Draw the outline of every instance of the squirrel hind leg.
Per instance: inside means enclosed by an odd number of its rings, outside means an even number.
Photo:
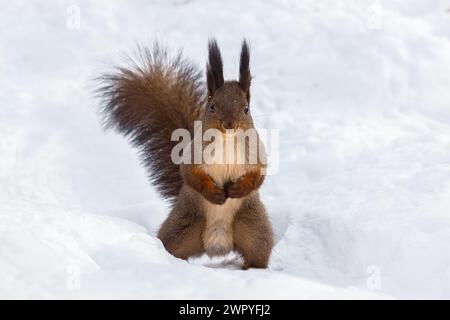
[[[251,268],[267,268],[270,256],[273,246],[273,236],[272,229],[263,205],[257,198],[251,203],[242,206],[235,218],[234,225],[234,248],[244,258],[244,264],[241,268],[245,270]]]
[[[175,257],[186,260],[190,257],[201,256],[204,252],[204,247],[201,235],[203,228],[201,219],[192,217],[182,217],[173,212],[172,212],[159,229],[158,237],[162,242],[167,251]]]

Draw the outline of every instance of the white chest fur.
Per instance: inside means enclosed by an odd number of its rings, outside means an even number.
[[[245,146],[237,139],[235,134],[231,134],[229,135],[222,135],[222,138],[206,147],[203,156],[205,163],[203,167],[206,173],[208,173],[219,186],[222,186],[230,180],[234,181],[240,178],[246,171],[246,165]]]
[[[234,217],[241,205],[243,199],[233,199],[229,198],[223,205],[217,205],[210,202],[205,199],[203,201],[203,211],[206,217],[206,228],[203,237],[204,244],[206,253],[211,256],[224,255],[233,249],[233,223]],[[223,153],[220,152],[213,154],[209,161],[210,164],[205,164],[203,167],[206,173],[210,175],[217,185],[222,186],[229,181],[235,181],[246,173],[246,164],[237,164],[237,160],[241,156],[239,153],[242,149],[236,146],[232,149],[224,149]],[[234,161],[227,161],[227,152],[234,152]],[[221,158],[214,157],[219,154]]]

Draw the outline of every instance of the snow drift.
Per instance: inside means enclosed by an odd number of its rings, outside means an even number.
[[[48,2],[43,4],[21,1],[3,5],[0,15],[0,297],[7,298],[450,298],[450,291],[450,5],[444,1],[271,1],[228,1],[226,6],[215,1],[130,1],[121,5],[105,1],[79,1],[71,3]],[[92,92],[92,79],[138,42],[150,44],[157,38],[175,51],[183,47],[185,55],[204,67],[207,38],[213,35],[219,40],[224,58],[226,78],[237,74],[236,60],[241,39],[247,37],[251,41],[253,81],[252,108],[257,127],[280,129],[280,164],[278,174],[268,177],[261,191],[278,236],[269,270],[237,271],[237,257],[229,256],[222,260],[197,259],[186,263],[170,256],[154,235],[169,210],[148,182],[135,152],[123,138],[102,130]]]

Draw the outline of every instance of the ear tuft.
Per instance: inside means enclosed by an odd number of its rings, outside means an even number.
[[[249,91],[251,82],[250,63],[250,52],[249,47],[245,39],[244,38],[242,45],[241,53],[240,57],[239,80],[239,85],[240,87],[247,95],[249,98]]]
[[[211,97],[215,90],[221,87],[224,83],[223,70],[223,64],[221,55],[220,50],[215,39],[211,39],[208,44],[209,58],[207,65],[207,77],[208,95]]]

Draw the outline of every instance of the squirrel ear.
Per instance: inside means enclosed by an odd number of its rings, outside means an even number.
[[[221,54],[219,48],[215,39],[211,39],[208,46],[209,52],[209,59],[207,65],[207,79],[208,95],[211,96],[213,95],[214,91],[221,87],[224,83],[223,70],[223,66]]]
[[[247,97],[248,101],[250,97],[250,87],[251,81],[250,64],[249,66],[250,58],[250,52],[249,47],[245,39],[244,38],[242,45],[241,53],[240,56],[239,79],[239,85],[242,90],[246,93]]]

